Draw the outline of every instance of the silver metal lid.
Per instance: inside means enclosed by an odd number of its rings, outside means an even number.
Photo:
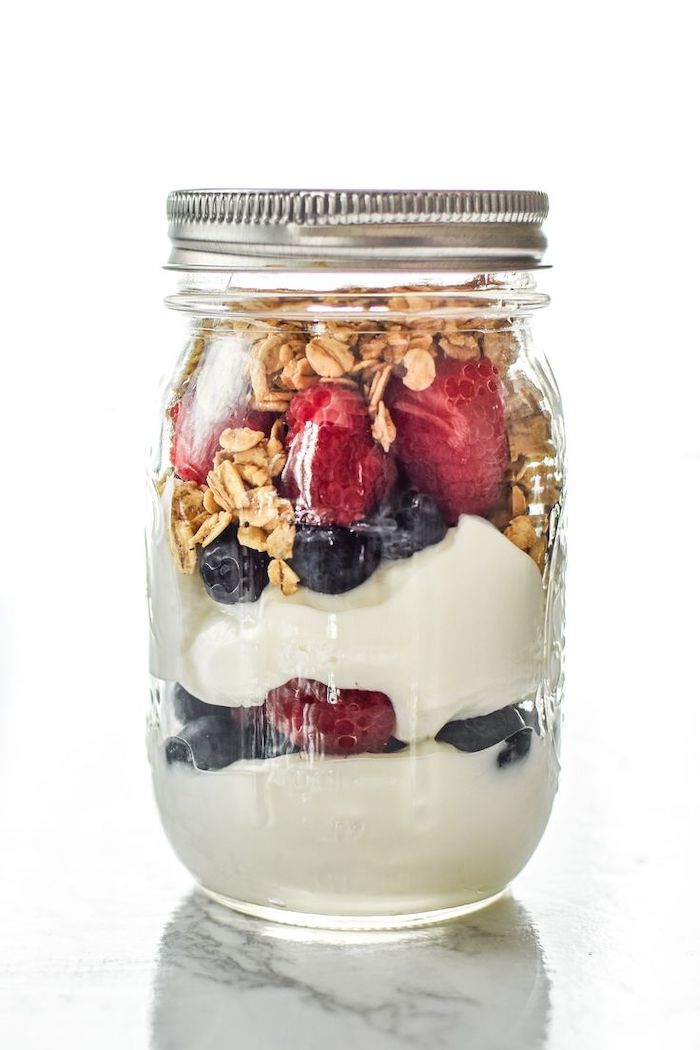
[[[538,266],[547,245],[541,227],[549,206],[546,194],[534,191],[436,191],[326,190],[178,190],[168,195],[167,212],[172,250],[168,268],[192,270],[207,269],[305,269],[341,267],[354,270],[387,266],[400,269],[451,268],[526,269]]]

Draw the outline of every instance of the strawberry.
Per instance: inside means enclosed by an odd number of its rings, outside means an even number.
[[[461,514],[486,515],[498,501],[508,461],[505,428],[502,384],[496,369],[487,359],[463,361],[445,359],[437,363],[435,380],[426,390],[410,391],[399,378],[392,379],[385,396],[397,433],[395,444],[398,460],[411,485],[420,492],[434,497],[449,525],[455,525]]]
[[[213,418],[203,410],[198,400],[195,386],[187,390],[181,400],[172,405],[168,411],[173,424],[173,434],[171,446],[171,461],[181,479],[203,484],[212,466],[214,457],[219,445],[219,437],[224,429],[246,426],[269,434],[276,415],[251,409],[239,403]]]
[[[390,699],[382,692],[354,689],[333,689],[318,681],[307,679],[295,678],[268,693],[266,703],[267,716],[271,723],[290,740],[292,744],[312,753],[324,755],[344,755],[382,752],[392,735],[395,725],[395,714]]]
[[[286,418],[288,425],[287,445],[288,457],[282,479],[284,493],[295,501],[299,520],[306,523],[345,526],[369,516],[387,494],[395,479],[394,462],[373,439],[367,407],[359,392],[342,384],[320,383],[296,394],[290,404]]]

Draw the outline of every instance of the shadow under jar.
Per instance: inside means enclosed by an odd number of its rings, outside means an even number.
[[[244,912],[302,924],[358,928],[412,925],[463,913],[491,901],[525,865],[546,827],[557,784],[559,720],[562,687],[564,438],[558,392],[547,363],[531,343],[530,314],[548,301],[533,280],[543,254],[546,199],[542,193],[441,193],[189,191],[171,194],[168,207],[178,288],[167,303],[184,314],[185,344],[161,410],[162,429],[153,464],[149,565],[152,695],[147,742],[162,822],[177,855],[209,895]]]

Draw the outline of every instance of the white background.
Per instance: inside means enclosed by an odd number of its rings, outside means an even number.
[[[4,312],[0,428],[3,492],[0,585],[0,809],[3,825],[7,952],[0,971],[9,993],[4,1017],[18,1045],[39,1045],[42,1016],[50,1032],[74,991],[46,992],[55,970],[76,978],[101,957],[150,958],[162,921],[186,884],[156,832],[142,746],[146,649],[142,541],[144,463],[156,420],[160,381],[179,348],[161,302],[171,280],[158,269],[167,257],[164,203],[168,189],[192,186],[535,188],[550,192],[549,263],[541,283],[554,299],[536,328],[560,381],[568,422],[570,461],[567,749],[560,807],[534,866],[541,900],[562,900],[559,920],[542,905],[560,983],[552,1023],[556,1050],[610,1043],[658,1046],[662,1033],[675,1033],[675,1046],[691,1045],[698,963],[694,897],[698,859],[698,613],[699,573],[698,300],[697,38],[688,3],[434,3],[428,5],[336,4],[24,3],[6,13],[0,67],[4,103],[0,256]],[[113,978],[127,1014],[145,1017],[148,979],[144,971]],[[67,1013],[64,1039],[88,1040],[85,1011]],[[588,898],[608,909],[595,937],[586,925]],[[598,987],[583,964],[598,948],[601,956]],[[161,912],[139,912],[133,902],[158,896]],[[567,913],[563,885],[580,905]],[[586,885],[574,876],[583,850]],[[578,840],[571,829],[579,821],[591,834]],[[132,912],[121,915],[120,893]]]

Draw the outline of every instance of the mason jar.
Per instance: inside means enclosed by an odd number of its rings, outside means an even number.
[[[162,825],[178,857],[210,896],[243,912],[294,923],[358,929],[419,924],[467,912],[491,902],[523,868],[545,830],[557,785],[559,721],[562,696],[564,439],[559,394],[548,364],[533,342],[530,318],[548,299],[535,285],[544,249],[545,194],[530,192],[188,191],[171,193],[168,203],[175,287],[167,305],[182,313],[182,347],[160,410],[160,435],[152,465],[149,585],[152,680],[148,748]]]

